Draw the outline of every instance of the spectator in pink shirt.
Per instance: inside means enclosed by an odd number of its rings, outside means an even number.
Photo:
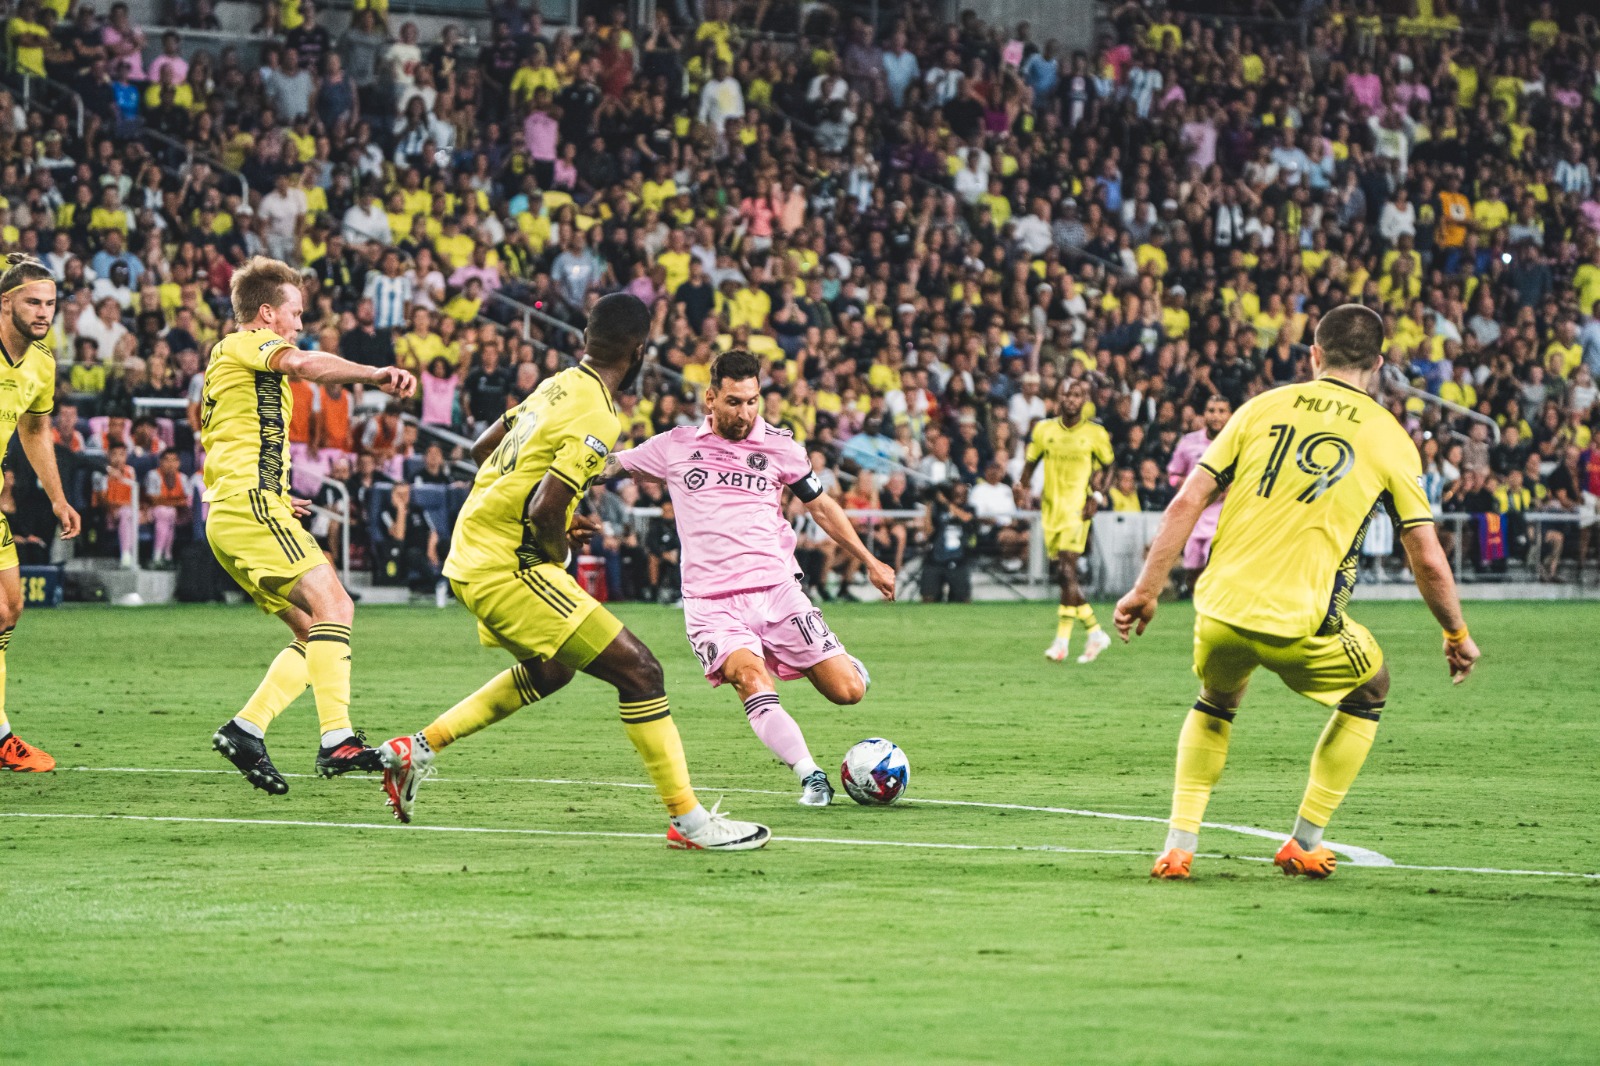
[[[142,53],[146,43],[146,36],[143,30],[132,24],[127,3],[118,2],[112,6],[109,24],[102,29],[102,43],[109,50],[114,62],[120,60],[126,64],[127,80],[134,83],[142,83],[148,80]]]
[[[1377,111],[1382,100],[1382,83],[1380,77],[1374,73],[1370,59],[1362,59],[1356,72],[1347,75],[1345,82],[1346,92],[1356,103],[1370,111]]]
[[[163,53],[152,61],[148,69],[149,81],[160,84],[164,70],[171,69],[172,73],[171,84],[175,86],[184,82],[188,78],[189,64],[180,52],[180,39],[177,33],[169,30],[162,34]]]
[[[529,156],[533,163],[534,174],[541,188],[551,187],[557,151],[559,109],[554,108],[551,104],[548,90],[540,89],[535,92],[533,109],[523,121],[523,131]]]

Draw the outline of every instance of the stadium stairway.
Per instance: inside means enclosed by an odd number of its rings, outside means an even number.
[[[170,570],[161,571],[145,569],[135,571],[122,568],[116,558],[86,558],[78,557],[65,562],[65,572],[81,582],[96,586],[104,592],[104,602],[126,606],[134,606],[171,603],[175,599],[177,572]]]

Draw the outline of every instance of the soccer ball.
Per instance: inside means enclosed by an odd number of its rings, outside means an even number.
[[[870,738],[857,743],[846,754],[841,769],[842,784],[848,795],[858,803],[869,806],[886,805],[895,801],[906,789],[909,783],[909,763],[903,751],[891,741],[880,738]]]

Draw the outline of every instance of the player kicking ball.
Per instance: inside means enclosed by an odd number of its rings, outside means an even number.
[[[1063,662],[1070,653],[1070,640],[1076,621],[1086,622],[1087,643],[1077,662],[1092,663],[1110,644],[1110,639],[1098,623],[1078,584],[1078,562],[1088,542],[1092,519],[1098,507],[1100,486],[1094,484],[1115,461],[1109,434],[1103,425],[1083,417],[1083,409],[1089,398],[1089,386],[1083,379],[1067,378],[1060,383],[1057,402],[1057,417],[1036,424],[1027,448],[1020,485],[1031,485],[1035,468],[1043,461],[1045,478],[1041,500],[1041,521],[1048,555],[1056,560],[1060,590],[1057,635],[1045,653],[1052,662]]]
[[[273,795],[286,794],[289,785],[270,759],[264,737],[273,720],[309,686],[313,690],[322,736],[315,766],[320,775],[330,777],[353,771],[381,771],[378,754],[352,726],[349,716],[353,603],[316,542],[299,522],[309,505],[290,496],[290,456],[286,428],[293,418],[293,392],[284,386],[286,375],[316,383],[366,384],[403,399],[415,392],[415,378],[403,369],[366,367],[327,353],[297,350],[293,339],[302,333],[303,298],[299,272],[280,261],[255,256],[231,277],[231,300],[239,330],[223,338],[213,350],[204,377],[201,440],[205,453],[206,536],[218,561],[264,612],[277,616],[292,631],[293,641],[277,655],[246,707],[215,731],[212,745],[254,786]]]
[[[15,432],[59,523],[63,540],[78,534],[81,519],[65,498],[56,461],[50,418],[54,405],[56,366],[52,351],[44,341],[56,316],[57,288],[51,271],[38,261],[18,254],[0,259],[0,354],[0,457],[4,455]],[[12,733],[5,709],[6,651],[24,605],[19,558],[8,521],[0,514],[0,770],[19,772],[48,772],[56,766],[54,758]]]
[[[622,430],[613,396],[632,387],[641,367],[652,321],[647,306],[629,293],[604,296],[593,308],[585,335],[586,353],[579,366],[555,374],[480,436],[472,450],[479,469],[456,526],[444,571],[461,603],[477,617],[480,643],[507,651],[518,661],[415,735],[395,738],[382,746],[385,792],[398,820],[410,822],[418,789],[443,748],[557,692],[581,671],[616,688],[621,720],[670,816],[669,847],[732,851],[764,847],[771,835],[767,826],[735,820],[700,804],[692,788],[681,741],[670,712],[661,665],[648,648],[564,569],[571,547],[587,542],[596,530],[592,521],[572,519],[589,483],[595,479]]]
[[[1229,486],[1208,565],[1195,590],[1194,670],[1202,689],[1180,733],[1173,803],[1165,849],[1151,875],[1167,880],[1188,879],[1208,799],[1224,768],[1233,722],[1254,669],[1265,666],[1293,690],[1334,710],[1312,754],[1309,781],[1291,834],[1273,860],[1285,874],[1325,879],[1336,869],[1335,854],[1322,843],[1324,829],[1351,787],[1374,741],[1391,680],[1380,648],[1369,631],[1346,615],[1369,515],[1380,500],[1392,511],[1420,593],[1444,631],[1443,651],[1453,682],[1464,681],[1480,654],[1467,630],[1452,576],[1422,487],[1419,454],[1402,425],[1365,391],[1381,366],[1384,325],[1376,311],[1350,303],[1330,311],[1319,323],[1310,356],[1315,381],[1273,389],[1244,404],[1204,453],[1166,513],[1136,585],[1116,606],[1115,624],[1124,641],[1154,619],[1159,594],[1202,512]]]
[[[683,603],[689,642],[712,686],[733,685],[756,737],[802,781],[801,805],[827,807],[835,793],[826,774],[812,757],[799,726],[781,704],[773,679],[808,678],[822,696],[837,705],[854,705],[864,696],[870,679],[863,664],[849,654],[804,593],[794,551],[797,537],[781,511],[784,488],[801,500],[820,528],[864,566],[872,583],[888,600],[895,598],[895,571],[871,555],[840,505],[822,489],[805,452],[789,431],[771,426],[760,417],[759,361],[750,352],[734,348],[715,359],[705,399],[709,415],[701,425],[677,427],[611,457],[606,472],[642,475],[666,483],[674,507],[682,546]]]

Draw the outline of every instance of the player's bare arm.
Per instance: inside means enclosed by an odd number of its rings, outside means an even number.
[[[481,433],[471,447],[471,458],[481,467],[504,439],[509,430],[506,420],[501,418],[496,420]]]
[[[805,504],[810,515],[830,538],[864,566],[871,582],[887,600],[895,599],[896,584],[895,571],[875,557],[861,540],[852,522],[841,506],[829,494],[823,493]]]
[[[568,552],[568,509],[576,493],[564,480],[552,474],[546,474],[529,501],[526,512],[527,519],[534,526],[537,545],[546,559],[559,565],[566,559]]]
[[[1460,684],[1471,672],[1480,655],[1479,650],[1468,631],[1447,558],[1439,541],[1435,527],[1431,523],[1414,526],[1401,532],[1401,540],[1420,593],[1444,632],[1443,649],[1453,683]]]
[[[29,414],[20,415],[17,425],[17,432],[26,455],[51,503],[53,512],[60,525],[62,539],[71,539],[78,535],[81,525],[80,517],[65,497],[56,461],[51,423],[48,414]]]
[[[1150,548],[1136,585],[1118,601],[1113,622],[1125,644],[1132,633],[1142,634],[1156,613],[1159,596],[1201,514],[1221,492],[1216,477],[1202,467],[1195,467],[1166,511],[1155,539]]]
[[[328,353],[305,351],[296,349],[285,351],[273,357],[272,363],[281,373],[306,381],[328,384],[367,385],[402,399],[411,397],[416,392],[416,379],[410,372],[396,367],[367,367]]]

